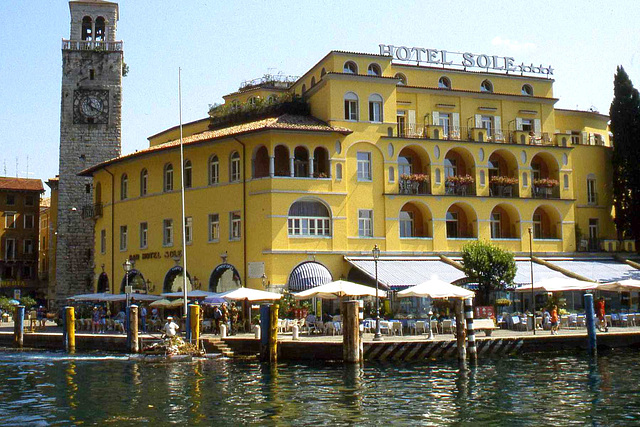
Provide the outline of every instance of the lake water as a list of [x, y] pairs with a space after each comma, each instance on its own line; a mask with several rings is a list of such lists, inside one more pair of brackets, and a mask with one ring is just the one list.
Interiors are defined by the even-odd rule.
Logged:
[[282, 363], [275, 369], [257, 362], [218, 359], [193, 362], [156, 364], [128, 360], [126, 356], [89, 354], [70, 357], [62, 353], [44, 352], [19, 352], [0, 350], [0, 425], [74, 425], [78, 424], [127, 425], [201, 424], [206, 425], [431, 425], [475, 423], [509, 425], [638, 425], [640, 421], [640, 370], [636, 368], [640, 353], [633, 351], [614, 351], [599, 355], [597, 360], [577, 354], [536, 355], [482, 360], [477, 368], [464, 375], [458, 372], [456, 362], [435, 362], [419, 364], [367, 364], [363, 367], [349, 367], [342, 364], [318, 364]]

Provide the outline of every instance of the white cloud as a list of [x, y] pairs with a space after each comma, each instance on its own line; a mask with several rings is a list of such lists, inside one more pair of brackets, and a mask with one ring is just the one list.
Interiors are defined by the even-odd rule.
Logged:
[[499, 36], [497, 36], [492, 39], [491, 45], [505, 48], [509, 51], [515, 53], [522, 53], [532, 51], [537, 49], [537, 47], [534, 43], [526, 42], [520, 42], [516, 40], [512, 40], [503, 38]]

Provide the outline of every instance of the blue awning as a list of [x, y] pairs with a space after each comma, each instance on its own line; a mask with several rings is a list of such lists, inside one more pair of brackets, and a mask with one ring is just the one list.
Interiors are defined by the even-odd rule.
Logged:
[[333, 280], [331, 273], [325, 266], [319, 263], [310, 261], [300, 264], [294, 268], [290, 274], [287, 284], [288, 289], [292, 291], [302, 291], [328, 283]]

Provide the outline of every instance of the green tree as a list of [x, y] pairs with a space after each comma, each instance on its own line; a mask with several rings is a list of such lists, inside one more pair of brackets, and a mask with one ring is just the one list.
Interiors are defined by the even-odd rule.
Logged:
[[491, 305], [495, 296], [495, 291], [500, 291], [505, 289], [507, 285], [512, 285], [516, 270], [515, 260], [513, 254], [487, 242], [477, 241], [464, 246], [462, 252], [464, 271], [470, 281], [478, 283], [479, 288], [475, 298], [478, 305]]
[[640, 209], [640, 169], [638, 165], [640, 161], [640, 95], [633, 85], [628, 75], [622, 66], [618, 66], [614, 79], [614, 97], [610, 109], [610, 128], [613, 135], [613, 152], [612, 156], [613, 174], [613, 192], [615, 211], [615, 221], [619, 240], [631, 236], [635, 239], [637, 248], [640, 243], [640, 221], [634, 220]]

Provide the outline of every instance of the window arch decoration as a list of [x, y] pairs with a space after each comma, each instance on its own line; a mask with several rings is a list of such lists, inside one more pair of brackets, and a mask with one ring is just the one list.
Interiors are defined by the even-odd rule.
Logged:
[[355, 93], [351, 92], [347, 92], [344, 97], [344, 114], [345, 120], [356, 121], [358, 120], [358, 97]]
[[400, 80], [398, 83], [398, 85], [406, 86], [407, 84], [407, 78], [404, 74], [400, 73], [398, 73], [393, 77]]
[[208, 171], [209, 185], [218, 184], [219, 182], [219, 160], [216, 154], [210, 156], [208, 163]]
[[379, 122], [379, 123], [383, 122], [383, 98], [378, 94], [371, 94], [369, 97], [369, 121], [374, 122]]
[[354, 61], [348, 61], [344, 63], [343, 69], [343, 73], [350, 74], [358, 74], [358, 68]]
[[165, 192], [167, 192], [172, 191], [174, 187], [173, 178], [173, 167], [171, 163], [165, 164], [164, 171], [163, 188]]
[[314, 199], [305, 199], [294, 202], [290, 207], [288, 213], [288, 236], [313, 237], [331, 237], [331, 216], [329, 208], [321, 201]]
[[372, 63], [368, 66], [367, 71], [367, 75], [372, 76], [381, 76], [382, 74], [382, 72], [380, 66], [376, 63]]
[[494, 89], [493, 85], [491, 81], [487, 79], [485, 79], [481, 84], [480, 88], [481, 92], [492, 93], [493, 93]]
[[442, 89], [446, 89], [450, 90], [452, 86], [451, 85], [451, 81], [448, 77], [444, 76], [441, 76], [439, 79], [438, 84], [438, 88]]

